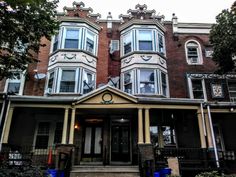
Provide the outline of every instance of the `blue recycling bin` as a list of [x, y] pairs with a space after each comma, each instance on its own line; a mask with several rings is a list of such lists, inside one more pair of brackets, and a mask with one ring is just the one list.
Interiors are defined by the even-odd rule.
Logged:
[[160, 172], [154, 172], [154, 177], [161, 177], [160, 174]]
[[163, 168], [165, 169], [161, 169], [160, 172], [160, 177], [166, 177], [166, 176], [171, 174], [171, 169], [169, 168]]
[[47, 175], [49, 175], [51, 177], [57, 177], [57, 170], [53, 169], [48, 169], [47, 171]]

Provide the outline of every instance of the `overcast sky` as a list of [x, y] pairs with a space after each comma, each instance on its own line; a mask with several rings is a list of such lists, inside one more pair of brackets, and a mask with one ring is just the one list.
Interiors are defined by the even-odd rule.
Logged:
[[[119, 14], [127, 14], [127, 9], [134, 9], [136, 4], [140, 4], [142, 5], [146, 3], [148, 10], [152, 10], [155, 9], [157, 14], [164, 15], [166, 21], [171, 20], [173, 12], [178, 18], [178, 22], [192, 22], [215, 23], [215, 16], [221, 12], [224, 9], [230, 8], [234, 1], [235, 0], [82, 0], [86, 7], [90, 7], [93, 9], [93, 13], [99, 13], [102, 15], [102, 19], [106, 19], [108, 12], [111, 12], [113, 19], [118, 19]], [[59, 4], [58, 11], [63, 11], [64, 6], [72, 7], [72, 3], [76, 0], [60, 0]], [[80, 0], [76, 2], [82, 2]]]

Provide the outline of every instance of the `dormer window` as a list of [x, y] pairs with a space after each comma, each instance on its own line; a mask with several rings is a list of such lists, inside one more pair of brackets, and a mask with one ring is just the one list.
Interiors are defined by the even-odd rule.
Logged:
[[203, 63], [202, 58], [202, 54], [200, 44], [196, 41], [187, 41], [185, 46], [186, 54], [186, 59], [188, 64], [191, 65], [201, 64]]

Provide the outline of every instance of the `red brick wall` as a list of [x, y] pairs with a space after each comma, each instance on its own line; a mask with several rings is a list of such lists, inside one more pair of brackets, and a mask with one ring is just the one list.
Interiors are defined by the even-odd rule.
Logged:
[[[189, 96], [187, 88], [187, 84], [186, 73], [191, 72], [211, 72], [215, 71], [216, 66], [214, 62], [213, 62], [211, 58], [206, 58], [204, 54], [205, 48], [204, 44], [205, 45], [209, 44], [208, 35], [204, 34], [179, 34], [178, 37], [178, 41], [174, 40], [173, 36], [172, 25], [170, 24], [166, 24], [165, 26], [167, 30], [166, 35], [165, 33], [167, 60], [168, 74], [169, 80], [170, 96], [176, 98], [188, 98]], [[203, 65], [188, 65], [186, 61], [185, 50], [185, 42], [190, 39], [193, 39], [198, 41], [201, 45], [203, 60]]]

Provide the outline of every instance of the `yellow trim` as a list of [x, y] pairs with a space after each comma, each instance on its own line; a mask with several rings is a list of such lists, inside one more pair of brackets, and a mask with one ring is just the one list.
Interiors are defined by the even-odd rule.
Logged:
[[34, 107], [39, 108], [66, 108], [64, 109], [69, 108], [71, 108], [71, 105], [67, 105], [55, 104], [40, 104], [36, 103], [38, 104], [31, 103], [27, 104], [13, 103], [10, 105], [13, 107], [25, 107], [36, 108]]
[[[230, 108], [226, 109], [211, 109], [211, 112], [214, 113], [236, 113], [236, 109], [233, 109], [235, 110], [231, 112], [230, 109]], [[206, 110], [203, 112], [207, 112], [207, 110]]]

